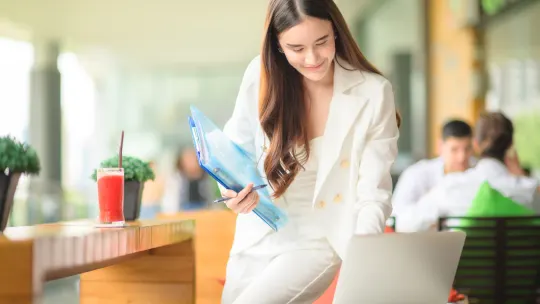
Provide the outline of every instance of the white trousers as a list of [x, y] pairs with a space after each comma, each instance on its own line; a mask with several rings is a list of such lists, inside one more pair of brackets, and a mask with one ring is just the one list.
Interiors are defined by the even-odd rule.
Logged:
[[277, 252], [271, 249], [264, 253], [264, 247], [255, 245], [255, 247], [230, 257], [227, 267], [226, 281], [222, 297], [222, 304], [311, 304], [323, 294], [332, 282], [341, 263], [339, 256], [335, 253], [326, 240], [310, 241], [313, 246], [308, 245], [296, 246]]

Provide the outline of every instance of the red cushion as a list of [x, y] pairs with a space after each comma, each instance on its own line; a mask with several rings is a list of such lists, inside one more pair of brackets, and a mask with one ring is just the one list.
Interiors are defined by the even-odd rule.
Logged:
[[322, 296], [317, 300], [312, 304], [331, 304], [333, 301], [335, 290], [336, 288], [339, 275], [339, 269], [334, 279], [331, 284]]

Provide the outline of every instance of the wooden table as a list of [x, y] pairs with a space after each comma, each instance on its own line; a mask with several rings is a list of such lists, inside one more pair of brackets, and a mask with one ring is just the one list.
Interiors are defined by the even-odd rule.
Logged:
[[189, 220], [154, 220], [133, 222], [122, 228], [94, 228], [90, 221], [81, 221], [8, 228], [0, 236], [0, 303], [20, 304], [41, 303], [44, 282], [81, 273], [80, 292], [80, 304], [160, 303], [194, 303], [195, 275], [195, 263], [193, 244], [194, 222]]
[[195, 241], [196, 271], [196, 304], [213, 304], [220, 303], [226, 271], [226, 267], [234, 237], [236, 221], [236, 214], [229, 210], [199, 210], [201, 211], [181, 212], [173, 214], [159, 214], [158, 218], [166, 219], [185, 220], [195, 220], [196, 224]]

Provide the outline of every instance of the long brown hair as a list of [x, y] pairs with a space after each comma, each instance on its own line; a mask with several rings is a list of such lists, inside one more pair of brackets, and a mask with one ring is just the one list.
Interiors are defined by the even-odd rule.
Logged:
[[[309, 157], [310, 153], [306, 124], [307, 118], [307, 111], [304, 101], [304, 91], [301, 74], [289, 64], [285, 56], [279, 52], [278, 43], [278, 34], [300, 23], [306, 16], [331, 21], [336, 37], [336, 56], [347, 62], [353, 69], [373, 72], [377, 74], [381, 74], [364, 56], [357, 45], [341, 13], [333, 0], [270, 0], [266, 18], [265, 35], [263, 39], [261, 55], [261, 69], [259, 101], [259, 118], [263, 130], [270, 141], [264, 165], [264, 169], [268, 180], [274, 191], [274, 197], [279, 197], [284, 193]], [[301, 144], [305, 150], [297, 154], [296, 148], [297, 144]]]

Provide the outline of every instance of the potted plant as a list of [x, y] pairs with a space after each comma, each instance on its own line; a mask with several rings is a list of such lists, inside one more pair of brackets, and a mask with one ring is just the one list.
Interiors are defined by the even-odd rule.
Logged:
[[9, 136], [0, 137], [0, 231], [4, 231], [7, 225], [8, 219], [12, 209], [15, 191], [21, 174], [39, 174], [40, 168], [40, 164], [38, 156], [36, 152], [32, 147], [25, 143], [21, 143], [13, 137]]
[[[142, 196], [144, 185], [146, 181], [155, 179], [155, 175], [148, 162], [145, 162], [138, 158], [130, 156], [122, 156], [122, 166], [124, 170], [124, 203], [123, 207], [124, 217], [126, 221], [132, 221], [139, 218], [142, 200]], [[105, 160], [100, 164], [100, 168], [113, 168], [118, 167], [118, 155]], [[92, 178], [97, 182], [97, 172], [95, 169]]]

